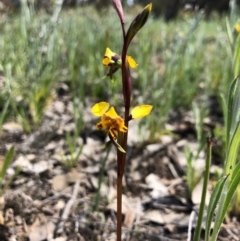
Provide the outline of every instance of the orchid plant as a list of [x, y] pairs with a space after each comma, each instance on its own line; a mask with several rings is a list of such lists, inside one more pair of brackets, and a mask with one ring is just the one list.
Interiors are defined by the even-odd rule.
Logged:
[[112, 0], [113, 5], [118, 15], [122, 29], [123, 41], [122, 51], [121, 55], [111, 51], [109, 47], [106, 50], [102, 62], [104, 66], [109, 68], [108, 75], [112, 81], [115, 72], [121, 69], [122, 77], [122, 88], [124, 111], [125, 109], [124, 118], [118, 115], [113, 106], [111, 108], [109, 103], [104, 101], [97, 103], [92, 107], [91, 112], [96, 116], [101, 118], [100, 122], [97, 123], [96, 127], [100, 130], [106, 130], [109, 140], [106, 145], [113, 144], [117, 150], [117, 241], [121, 241], [122, 217], [122, 180], [125, 167], [128, 135], [128, 125], [129, 121], [147, 116], [151, 111], [153, 106], [148, 104], [137, 106], [130, 111], [131, 107], [131, 98], [132, 88], [130, 68], [136, 68], [138, 65], [134, 59], [131, 56], [127, 55], [128, 49], [133, 38], [144, 25], [148, 18], [152, 8], [152, 3], [148, 4], [134, 19], [130, 25], [127, 32], [125, 30], [125, 24], [124, 15], [121, 2], [120, 0]]

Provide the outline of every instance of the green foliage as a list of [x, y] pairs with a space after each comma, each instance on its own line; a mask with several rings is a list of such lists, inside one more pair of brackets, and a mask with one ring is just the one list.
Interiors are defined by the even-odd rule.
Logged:
[[187, 165], [186, 174], [185, 178], [187, 183], [189, 194], [189, 198], [191, 198], [192, 194], [193, 191], [197, 184], [201, 181], [202, 177], [203, 171], [195, 169], [195, 167], [194, 163], [199, 157], [200, 152], [202, 151], [205, 145], [205, 143], [202, 143], [199, 147], [197, 151], [197, 153], [192, 152], [187, 146], [185, 149], [185, 155], [187, 159]]
[[[212, 193], [207, 211], [206, 227], [205, 232], [205, 241], [216, 241], [220, 230], [221, 225], [227, 212], [234, 194], [239, 187], [240, 169], [240, 163], [237, 161], [238, 151], [240, 143], [240, 98], [239, 100], [240, 92], [240, 80], [238, 76], [231, 84], [229, 88], [228, 101], [222, 101], [225, 115], [226, 124], [226, 143], [225, 147], [226, 151], [226, 155], [224, 167], [224, 171], [225, 175], [218, 181]], [[207, 190], [207, 186], [209, 179], [209, 172], [211, 156], [211, 144], [209, 142], [208, 147], [205, 172], [204, 173], [204, 184], [202, 193], [202, 197], [197, 224], [194, 236], [194, 241], [200, 240], [200, 234], [202, 223], [202, 219], [205, 206], [205, 197]], [[239, 202], [237, 193], [235, 200], [235, 202]], [[213, 230], [211, 235], [210, 230], [213, 222]]]
[[[206, 222], [206, 233], [207, 231], [206, 240], [216, 241], [220, 228], [232, 199], [234, 194], [237, 189], [239, 185], [240, 171], [240, 164], [237, 160], [238, 152], [240, 141], [240, 101], [239, 97], [240, 93], [240, 81], [239, 77], [234, 80], [230, 86], [229, 91], [227, 106], [226, 129], [226, 156], [225, 160], [224, 169], [225, 176], [219, 180], [215, 188], [211, 197], [210, 202], [208, 209], [208, 216]], [[209, 236], [211, 224], [214, 220], [213, 215], [214, 212], [216, 212], [215, 223], [214, 221], [213, 231], [211, 236]]]
[[14, 115], [23, 126], [25, 130], [29, 132], [41, 122], [45, 108], [49, 102], [53, 97], [52, 88], [57, 79], [56, 77], [59, 71], [60, 57], [59, 45], [57, 43], [57, 29], [56, 25], [58, 19], [51, 18], [46, 20], [45, 17], [38, 17], [31, 6], [29, 6], [23, 1], [22, 9], [20, 14], [12, 19], [8, 15], [5, 23], [1, 27], [1, 50], [2, 54], [0, 58], [0, 62], [3, 67], [6, 80], [6, 89], [1, 95], [9, 96], [10, 106], [9, 111]]
[[4, 162], [2, 168], [0, 172], [0, 185], [2, 185], [2, 182], [7, 169], [11, 163], [12, 160], [14, 155], [14, 148], [12, 147], [7, 153], [5, 157]]
[[221, 193], [223, 189], [223, 188], [228, 176], [223, 176], [223, 177], [219, 179], [212, 193], [208, 208], [206, 223], [205, 236], [206, 237], [205, 240], [207, 241], [209, 240], [211, 236], [210, 233], [212, 221], [214, 217], [215, 213], [214, 212], [216, 208], [220, 198]]
[[[236, 206], [239, 201], [239, 192], [240, 165], [238, 161], [238, 152], [240, 141], [240, 97], [240, 89], [239, 76], [230, 84], [227, 102], [224, 93], [220, 94], [225, 126], [225, 132], [218, 130], [215, 131], [222, 140], [223, 149], [225, 154], [224, 173], [226, 175], [219, 179], [215, 187], [211, 196], [207, 212], [205, 235], [205, 241], [213, 241], [217, 240], [221, 225], [230, 205], [233, 211], [237, 212]], [[239, 35], [236, 35], [236, 32], [232, 31], [228, 19], [226, 22], [228, 37], [231, 49], [232, 65], [234, 76], [238, 76], [239, 72], [240, 59], [239, 56]], [[199, 240], [200, 231], [201, 225], [199, 219], [194, 238], [195, 241]], [[210, 230], [213, 222], [213, 230], [210, 235]], [[204, 179], [209, 180], [205, 172]], [[200, 214], [203, 210], [203, 206], [200, 210]], [[202, 194], [204, 196], [204, 189]], [[235, 193], [235, 198], [233, 198]]]
[[67, 150], [69, 154], [66, 156], [62, 155], [62, 161], [66, 168], [70, 170], [73, 166], [74, 167], [79, 159], [80, 154], [81, 155], [83, 148], [83, 144], [80, 148], [79, 145], [80, 144], [76, 141], [79, 139], [74, 136], [75, 137], [71, 137], [69, 133], [67, 133], [66, 136], [66, 142]]
[[203, 105], [202, 107], [195, 102], [192, 104], [195, 122], [195, 127], [197, 134], [197, 140], [199, 145], [197, 150], [196, 151], [192, 151], [189, 147], [186, 147], [184, 153], [186, 157], [187, 161], [186, 177], [185, 177], [187, 184], [189, 192], [189, 198], [191, 198], [192, 194], [192, 192], [196, 186], [202, 178], [202, 172], [199, 172], [201, 171], [195, 169], [195, 161], [198, 160], [200, 154], [204, 147], [206, 142], [205, 137], [203, 134], [203, 121], [206, 116], [207, 112]]
[[230, 204], [229, 211], [229, 213], [235, 215], [233, 216], [238, 216], [240, 213], [240, 186], [239, 184], [236, 190], [232, 200]]
[[[4, 159], [3, 164], [0, 170], [0, 195], [2, 195], [2, 194], [6, 188], [7, 188], [11, 181], [11, 180], [3, 186], [3, 182], [7, 169], [10, 165], [13, 159], [14, 155], [14, 147], [11, 147], [7, 153]], [[12, 179], [20, 172], [18, 171], [17, 171]]]
[[77, 100], [80, 101], [77, 97], [76, 94], [78, 93], [78, 89], [73, 89], [72, 92], [74, 96], [73, 111], [74, 129], [72, 135], [68, 132], [66, 133], [65, 138], [68, 155], [66, 156], [62, 155], [62, 161], [65, 166], [69, 169], [70, 169], [74, 166], [75, 166], [83, 150], [83, 145], [84, 144], [80, 145], [79, 140], [80, 133], [83, 128], [83, 116], [81, 108], [79, 108], [79, 103], [77, 103]]
[[197, 223], [195, 231], [193, 240], [196, 241], [198, 241], [200, 238], [202, 223], [205, 208], [206, 194], [207, 196], [208, 183], [209, 179], [211, 162], [212, 154], [211, 150], [212, 148], [212, 142], [210, 138], [208, 140], [207, 147], [207, 151], [206, 164], [205, 168], [203, 186], [201, 200], [200, 204], [200, 208], [198, 216]]
[[238, 135], [240, 130], [239, 122], [240, 120], [240, 84], [239, 82], [240, 80], [238, 76], [232, 83], [230, 87], [228, 98], [228, 110], [227, 114], [226, 133], [226, 143], [227, 153], [225, 163], [225, 169], [224, 167], [225, 174], [231, 174], [233, 168], [237, 159], [237, 152], [240, 139], [240, 135]]
[[10, 101], [5, 101], [3, 108], [3, 109], [0, 114], [0, 132], [1, 132], [3, 124], [4, 124], [7, 119], [8, 115], [7, 110], [8, 112], [9, 102]]
[[[53, 16], [35, 13], [33, 9], [25, 6], [20, 14], [13, 17], [7, 16], [0, 26], [1, 36], [0, 47], [1, 51], [0, 62], [3, 68], [6, 79], [5, 93], [0, 93], [0, 98], [10, 97], [10, 104], [9, 113], [22, 123], [25, 130], [29, 132], [41, 122], [45, 108], [54, 98], [54, 89], [58, 81], [68, 82], [72, 89], [77, 88], [80, 99], [84, 101], [86, 96], [91, 95], [94, 101], [109, 100], [113, 106], [119, 104], [119, 97], [115, 94], [120, 88], [120, 72], [116, 74], [114, 85], [107, 79], [102, 79], [106, 74], [101, 63], [105, 48], [109, 47], [119, 53], [122, 40], [120, 25], [113, 25], [117, 18], [110, 8], [106, 14], [99, 17], [92, 7], [60, 13], [60, 7], [56, 6]], [[224, 21], [218, 19], [214, 22], [207, 22], [201, 21], [201, 16], [191, 17], [172, 23], [167, 24], [159, 20], [149, 21], [134, 40], [129, 50], [129, 54], [135, 58], [139, 66], [136, 72], [132, 72], [134, 89], [140, 92], [133, 100], [135, 105], [148, 102], [153, 103], [155, 116], [148, 118], [147, 124], [153, 138], [162, 130], [164, 122], [170, 112], [180, 107], [189, 108], [195, 97], [202, 95], [206, 100], [208, 95], [220, 90], [226, 91], [228, 80], [232, 77], [231, 70], [231, 49], [226, 47], [229, 38], [224, 31]], [[126, 24], [130, 23], [131, 18], [127, 15]]]

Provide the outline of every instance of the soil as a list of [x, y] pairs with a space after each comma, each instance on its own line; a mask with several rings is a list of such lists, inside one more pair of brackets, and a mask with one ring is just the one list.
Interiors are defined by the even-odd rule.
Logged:
[[[1, 211], [0, 216], [0, 241], [20, 240], [43, 241], [49, 240], [62, 241], [66, 240], [77, 241], [105, 241], [116, 240], [116, 182], [117, 172], [116, 151], [113, 146], [109, 152], [101, 146], [108, 141], [104, 132], [96, 131], [95, 125], [98, 120], [91, 115], [90, 110], [92, 103], [87, 99], [78, 106], [84, 109], [84, 125], [80, 134], [75, 138], [76, 125], [73, 118], [73, 106], [67, 86], [63, 83], [61, 87], [64, 91], [58, 91], [58, 97], [47, 107], [42, 124], [30, 134], [26, 134], [20, 125], [15, 122], [9, 122], [4, 124], [0, 137], [0, 165], [3, 165], [5, 156], [10, 147], [14, 146], [15, 152], [13, 160], [7, 171], [2, 187], [3, 192], [0, 202]], [[195, 123], [192, 112], [182, 110], [170, 115], [169, 119], [165, 126], [169, 134], [162, 134], [153, 141], [149, 142], [148, 131], [138, 131], [138, 122], [132, 122], [129, 131], [129, 138], [128, 155], [123, 182], [123, 223], [122, 240], [129, 241], [153, 241], [190, 240], [194, 230], [198, 213], [201, 194], [202, 181], [190, 192], [185, 178], [187, 167], [186, 148], [195, 153], [199, 147], [196, 138]], [[240, 240], [240, 230], [239, 217], [229, 216], [222, 225], [219, 240]], [[212, 132], [216, 126], [222, 124], [222, 116], [217, 112], [212, 111], [204, 121], [205, 136]], [[211, 168], [212, 178], [217, 171], [221, 172], [220, 164], [221, 162], [220, 147], [217, 139], [214, 146], [213, 161]], [[205, 162], [205, 150], [203, 150], [193, 164], [197, 175], [201, 177]], [[103, 171], [99, 200], [96, 197], [99, 179]], [[72, 138], [69, 142], [73, 145], [76, 140], [76, 145], [72, 151], [67, 140], [66, 135]], [[208, 199], [211, 194], [211, 182], [209, 188]], [[218, 109], [214, 101], [213, 110]], [[204, 226], [201, 234], [204, 238]]]

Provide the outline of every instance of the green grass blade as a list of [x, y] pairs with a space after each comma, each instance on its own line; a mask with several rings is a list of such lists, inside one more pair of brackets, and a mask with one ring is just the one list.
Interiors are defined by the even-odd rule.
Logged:
[[14, 154], [14, 147], [11, 147], [9, 151], [8, 151], [4, 160], [4, 163], [2, 169], [0, 171], [0, 184], [1, 184], [7, 169], [9, 166], [13, 158]]
[[228, 39], [231, 47], [231, 49], [233, 49], [234, 41], [232, 30], [232, 28], [228, 18], [226, 20], [226, 27]]
[[223, 176], [217, 183], [212, 193], [209, 204], [207, 211], [206, 225], [205, 232], [205, 241], [209, 241], [210, 239], [210, 233], [211, 225], [215, 210], [219, 201], [220, 197], [221, 196], [224, 185], [228, 177], [229, 176]]
[[0, 131], [1, 131], [3, 123], [4, 123], [7, 117], [7, 112], [9, 104], [9, 99], [5, 104], [4, 106], [4, 110], [3, 108], [1, 115], [0, 116]]
[[[225, 203], [223, 213], [226, 213], [228, 207], [235, 191], [236, 190], [238, 185], [239, 185], [240, 175], [240, 162], [238, 162], [238, 163], [235, 167], [233, 171], [231, 180], [228, 191], [226, 201], [225, 199]], [[224, 216], [223, 217], [224, 219]]]
[[228, 152], [225, 162], [225, 166], [224, 170], [226, 175], [231, 174], [231, 167], [233, 167], [235, 163], [236, 159], [236, 153], [239, 143], [239, 132], [240, 110], [240, 90], [239, 75], [238, 77], [234, 79], [230, 86], [228, 98], [228, 106], [227, 123], [226, 134], [227, 154]]
[[[228, 179], [226, 184], [224, 188], [222, 199], [224, 200], [223, 203], [223, 205], [219, 207], [218, 213], [216, 217], [216, 221], [214, 227], [214, 228], [211, 241], [212, 240], [213, 241], [217, 240], [217, 236], [226, 213], [229, 206], [234, 193], [237, 188], [238, 184], [239, 186], [240, 172], [240, 161], [235, 167], [232, 174], [231, 181]], [[225, 189], [228, 192], [224, 193]]]
[[22, 169], [23, 168], [19, 166], [15, 172], [10, 178], [11, 179], [7, 180], [3, 188], [2, 186], [0, 190], [0, 195], [1, 195], [8, 189], [10, 185], [13, 181], [18, 176]]
[[[238, 125], [237, 129], [236, 129], [231, 142], [229, 147], [228, 154], [226, 161], [225, 168], [225, 174], [227, 175], [232, 173], [232, 169], [235, 165], [236, 160], [238, 155], [238, 150], [240, 142], [240, 125]], [[231, 175], [230, 174], [230, 179], [231, 179]]]
[[193, 102], [192, 107], [193, 107], [193, 111], [195, 120], [195, 127], [197, 132], [197, 136], [198, 142], [201, 142], [202, 138], [202, 118], [200, 108], [196, 103], [197, 102]]
[[233, 60], [233, 64], [234, 76], [238, 76], [240, 73], [239, 74], [240, 66], [240, 36], [238, 36], [236, 40], [235, 47], [234, 55]]
[[240, 110], [239, 105], [240, 107], [240, 92], [239, 75], [237, 78], [236, 77], [232, 83], [231, 83], [228, 96], [228, 105], [227, 124], [226, 134], [227, 148], [228, 148], [232, 138], [234, 132], [239, 122]]
[[226, 99], [223, 93], [221, 93], [220, 96], [221, 100], [221, 104], [224, 118], [224, 124], [226, 127], [227, 123], [227, 114], [228, 112]]
[[210, 171], [211, 160], [212, 146], [212, 142], [210, 138], [208, 138], [207, 145], [207, 151], [206, 166], [204, 174], [204, 180], [203, 184], [202, 195], [201, 200], [199, 213], [197, 223], [196, 229], [195, 231], [193, 240], [195, 241], [199, 241], [200, 239], [200, 237], [202, 225], [203, 216], [205, 207], [205, 203], [207, 191], [208, 184]]
[[[240, 141], [240, 124], [239, 126], [240, 118], [240, 91], [239, 76], [233, 80], [230, 86], [228, 98], [228, 102], [227, 125], [226, 131], [227, 147], [227, 153], [225, 161], [224, 172], [226, 175], [230, 175], [228, 179], [223, 187], [222, 193], [219, 201], [219, 205], [217, 210], [216, 219], [211, 240], [213, 241], [217, 240], [217, 238], [221, 225], [223, 221], [234, 192], [237, 188], [235, 179], [238, 174], [239, 167], [239, 163], [235, 167]], [[233, 171], [234, 168], [234, 173], [232, 173]]]

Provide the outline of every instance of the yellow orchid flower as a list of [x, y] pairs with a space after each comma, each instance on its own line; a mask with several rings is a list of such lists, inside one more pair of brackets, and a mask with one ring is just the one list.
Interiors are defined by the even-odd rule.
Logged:
[[92, 107], [91, 111], [93, 114], [97, 116], [101, 116], [101, 121], [96, 125], [97, 129], [102, 130], [100, 129], [105, 129], [107, 130], [109, 135], [114, 139], [117, 139], [119, 130], [120, 131], [125, 133], [128, 129], [125, 125], [123, 118], [118, 115], [115, 110], [114, 107], [111, 107], [108, 111], [109, 105], [109, 103], [105, 102], [99, 102]]
[[[121, 56], [116, 53], [111, 51], [110, 48], [107, 47], [105, 52], [104, 57], [102, 60], [103, 65], [107, 67], [110, 67], [109, 73], [105, 76], [109, 76], [111, 80], [113, 79], [113, 75], [122, 65], [122, 61]], [[131, 69], [132, 68], [136, 68], [138, 65], [134, 59], [130, 56], [127, 55], [127, 61]]]
[[[117, 53], [113, 52], [107, 47], [105, 52], [104, 57], [102, 60], [103, 65], [107, 67], [110, 67], [114, 65], [114, 66], [118, 66], [120, 68], [122, 64], [122, 62], [121, 58]], [[127, 61], [130, 67], [132, 68], [136, 68], [138, 65], [134, 59], [130, 56], [127, 55]]]
[[107, 67], [109, 67], [113, 65], [121, 66], [122, 63], [121, 58], [119, 55], [113, 52], [108, 48], [106, 48], [106, 49], [103, 60], [102, 61], [103, 65]]
[[[118, 115], [115, 110], [112, 106], [109, 110], [109, 106], [110, 106], [108, 102], [100, 102], [96, 104], [91, 108], [92, 115], [93, 114], [96, 116], [101, 117], [101, 121], [96, 125], [98, 130], [102, 129], [106, 129], [113, 139], [117, 139], [119, 130], [120, 131], [125, 133], [128, 129], [125, 125], [123, 118]], [[147, 116], [151, 111], [153, 107], [152, 105], [141, 105], [133, 108], [131, 112], [131, 116], [130, 116], [129, 120], [141, 118]]]

